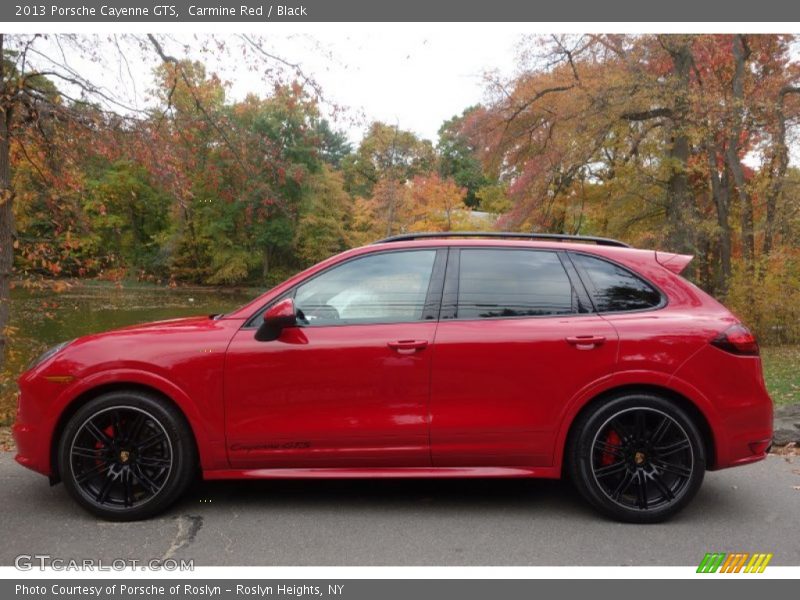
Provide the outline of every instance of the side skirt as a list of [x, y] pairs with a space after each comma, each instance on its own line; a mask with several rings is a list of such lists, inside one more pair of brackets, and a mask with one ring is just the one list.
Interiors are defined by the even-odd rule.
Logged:
[[548, 478], [555, 479], [560, 477], [559, 470], [551, 467], [530, 468], [526, 467], [414, 467], [378, 468], [367, 467], [363, 468], [284, 468], [211, 470], [203, 472], [203, 478], [207, 480], [242, 479], [354, 479], [377, 478]]

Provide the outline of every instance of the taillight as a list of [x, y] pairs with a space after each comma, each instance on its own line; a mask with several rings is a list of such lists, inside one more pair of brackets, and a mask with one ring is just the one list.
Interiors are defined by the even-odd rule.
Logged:
[[733, 354], [742, 355], [755, 356], [759, 355], [759, 347], [755, 336], [748, 328], [741, 324], [735, 324], [726, 329], [710, 342], [711, 344], [723, 350]]

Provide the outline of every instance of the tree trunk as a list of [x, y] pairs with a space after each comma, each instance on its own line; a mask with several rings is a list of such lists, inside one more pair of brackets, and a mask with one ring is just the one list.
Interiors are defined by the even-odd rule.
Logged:
[[266, 245], [263, 251], [262, 256], [262, 280], [266, 283], [270, 270], [271, 259], [271, 254], [270, 250], [269, 245]]
[[773, 153], [770, 163], [769, 175], [770, 179], [765, 198], [765, 207], [766, 213], [764, 230], [763, 253], [766, 257], [771, 253], [774, 239], [775, 227], [782, 197], [784, 182], [789, 163], [789, 153], [786, 141], [786, 119], [784, 109], [786, 95], [800, 92], [800, 88], [786, 87], [780, 91], [776, 104], [775, 117], [776, 122], [774, 136], [772, 141]]
[[10, 292], [10, 283], [12, 272], [14, 251], [13, 246], [13, 240], [15, 231], [13, 209], [13, 192], [11, 188], [10, 157], [10, 136], [11, 108], [5, 84], [5, 75], [4, 70], [5, 60], [3, 42], [5, 37], [0, 33], [0, 370], [5, 366], [6, 335], [9, 318]]
[[667, 199], [668, 243], [671, 249], [677, 252], [693, 253], [693, 242], [687, 220], [692, 204], [692, 200], [687, 168], [690, 154], [690, 142], [684, 127], [684, 118], [689, 109], [690, 76], [693, 59], [691, 52], [690, 41], [687, 40], [669, 51], [673, 61], [674, 73], [677, 84], [676, 88], [672, 127], [672, 143], [669, 153], [669, 166], [670, 170], [667, 188]]
[[388, 183], [389, 193], [387, 206], [386, 227], [386, 238], [393, 234], [394, 223], [397, 210], [397, 194], [394, 180]]
[[716, 212], [718, 232], [717, 238], [719, 259], [719, 264], [715, 286], [716, 291], [721, 295], [726, 294], [731, 274], [731, 260], [732, 234], [729, 217], [730, 209], [729, 175], [727, 167], [723, 166], [723, 175], [719, 174], [717, 156], [717, 151], [711, 140], [707, 144], [707, 157], [711, 183], [711, 191], [713, 203]]
[[754, 272], [755, 258], [755, 244], [753, 206], [752, 199], [748, 189], [739, 153], [739, 143], [744, 126], [744, 79], [746, 71], [746, 65], [750, 52], [743, 34], [735, 35], [733, 41], [734, 73], [732, 82], [733, 114], [732, 123], [729, 129], [730, 133], [730, 140], [726, 149], [726, 160], [736, 186], [740, 207], [743, 258], [748, 272], [751, 276]]
[[776, 216], [783, 183], [788, 165], [788, 150], [785, 144], [785, 122], [781, 116], [779, 122], [777, 136], [781, 141], [773, 140], [774, 154], [770, 171], [770, 180], [765, 199], [765, 217], [763, 245], [762, 250], [764, 256], [769, 256], [772, 249]]

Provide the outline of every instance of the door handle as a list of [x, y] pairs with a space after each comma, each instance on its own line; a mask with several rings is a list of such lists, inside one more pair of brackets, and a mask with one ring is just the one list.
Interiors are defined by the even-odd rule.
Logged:
[[399, 353], [413, 353], [425, 349], [428, 345], [428, 340], [399, 340], [388, 342], [387, 344], [389, 348]]
[[573, 345], [580, 350], [591, 350], [603, 344], [606, 340], [606, 336], [592, 335], [585, 335], [581, 336], [575, 336], [567, 337], [566, 340], [569, 344]]

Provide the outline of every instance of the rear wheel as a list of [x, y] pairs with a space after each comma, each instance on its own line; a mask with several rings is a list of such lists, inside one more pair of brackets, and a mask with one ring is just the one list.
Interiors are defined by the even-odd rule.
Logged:
[[701, 435], [690, 417], [682, 409], [663, 397], [647, 394], [627, 394], [612, 398], [589, 410], [576, 421], [568, 450], [568, 466], [572, 480], [583, 497], [602, 512], [618, 520], [637, 523], [662, 522], [680, 511], [693, 497], [701, 485], [705, 470], [705, 454]]
[[68, 491], [84, 507], [97, 516], [111, 520], [125, 521], [147, 518], [167, 508], [186, 488], [195, 473], [196, 459], [190, 430], [184, 418], [178, 411], [155, 396], [136, 390], [122, 390], [101, 395], [80, 408], [67, 424], [61, 437], [58, 450], [59, 471]]

